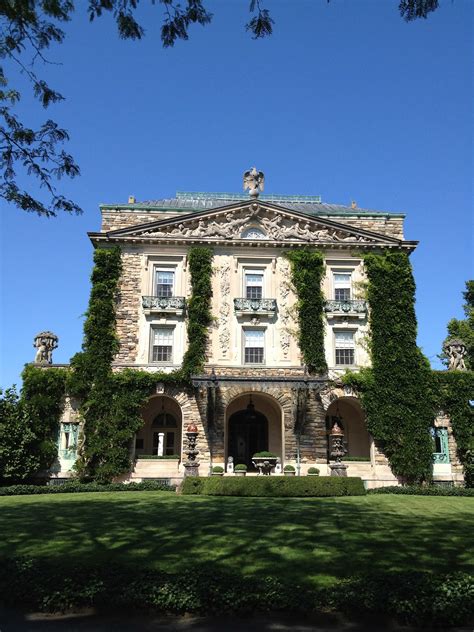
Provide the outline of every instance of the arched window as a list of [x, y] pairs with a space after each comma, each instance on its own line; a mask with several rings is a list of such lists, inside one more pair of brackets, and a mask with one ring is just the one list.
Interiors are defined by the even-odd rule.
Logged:
[[164, 412], [157, 415], [153, 421], [153, 426], [158, 426], [164, 428], [177, 428], [177, 421], [175, 417], [169, 413]]
[[266, 239], [267, 237], [265, 233], [260, 229], [255, 227], [250, 227], [243, 232], [241, 236], [244, 239], [250, 239], [259, 240]]

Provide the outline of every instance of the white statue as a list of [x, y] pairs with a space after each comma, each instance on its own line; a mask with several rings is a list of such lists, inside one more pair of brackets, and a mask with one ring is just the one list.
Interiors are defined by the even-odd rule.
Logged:
[[49, 331], [38, 333], [35, 337], [33, 346], [37, 349], [34, 362], [38, 364], [52, 364], [52, 356], [53, 350], [57, 348], [58, 344], [58, 337], [53, 333]]
[[248, 189], [251, 197], [258, 197], [259, 193], [264, 190], [264, 173], [261, 171], [257, 171], [255, 167], [252, 168], [244, 173], [243, 182], [243, 189], [246, 190]]
[[458, 339], [448, 339], [445, 344], [443, 348], [448, 357], [449, 363], [448, 370], [466, 370], [464, 358], [467, 352], [466, 345], [462, 340]]

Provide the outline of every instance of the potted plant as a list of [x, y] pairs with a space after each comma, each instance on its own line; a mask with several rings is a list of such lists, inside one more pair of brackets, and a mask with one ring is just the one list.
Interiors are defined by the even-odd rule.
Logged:
[[314, 467], [309, 467], [307, 473], [308, 476], [318, 476], [320, 472], [320, 471], [318, 468]]
[[284, 466], [284, 475], [287, 476], [294, 476], [296, 475], [296, 471], [293, 465], [288, 464]]
[[271, 452], [265, 451], [261, 451], [253, 455], [252, 460], [253, 465], [257, 468], [260, 474], [269, 475], [274, 468], [277, 462], [277, 455]]
[[243, 464], [237, 464], [234, 469], [234, 474], [237, 476], [245, 476], [247, 472], [247, 465]]
[[220, 466], [216, 465], [218, 466], [213, 466], [212, 471], [212, 475], [215, 476], [223, 476], [224, 472], [224, 468], [221, 466]]

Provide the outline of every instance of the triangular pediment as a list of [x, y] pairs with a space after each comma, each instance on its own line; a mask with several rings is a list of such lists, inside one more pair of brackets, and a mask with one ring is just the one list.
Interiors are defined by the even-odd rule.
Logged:
[[134, 226], [109, 232], [106, 237], [118, 239], [123, 238], [155, 240], [197, 241], [209, 241], [270, 242], [276, 244], [285, 244], [289, 242], [333, 244], [351, 243], [370, 244], [401, 244], [400, 240], [378, 233], [358, 228], [322, 217], [310, 215], [258, 200], [250, 200], [218, 208]]

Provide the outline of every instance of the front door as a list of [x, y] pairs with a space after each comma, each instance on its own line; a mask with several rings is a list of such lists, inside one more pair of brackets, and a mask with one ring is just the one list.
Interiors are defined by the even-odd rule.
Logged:
[[229, 420], [229, 445], [228, 456], [232, 456], [234, 460], [234, 465], [242, 463], [247, 465], [249, 468], [253, 468], [252, 461], [252, 456], [257, 452], [268, 450], [268, 422], [266, 417], [262, 413], [255, 412], [251, 415], [245, 410], [233, 414]]

